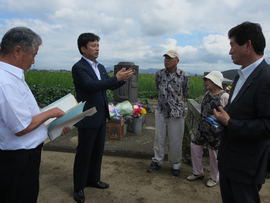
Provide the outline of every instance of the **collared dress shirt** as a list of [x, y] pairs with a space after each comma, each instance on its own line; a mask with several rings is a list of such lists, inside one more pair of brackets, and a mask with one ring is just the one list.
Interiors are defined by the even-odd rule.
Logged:
[[7, 150], [30, 149], [35, 148], [43, 142], [47, 137], [47, 130], [45, 125], [43, 124], [34, 130], [22, 136], [16, 136], [15, 134], [23, 130], [29, 126], [32, 120], [32, 118], [40, 113], [40, 111], [36, 101], [31, 91], [25, 81], [24, 74], [23, 70], [19, 68], [3, 62], [0, 62], [0, 129], [0, 150]]
[[261, 58], [250, 65], [246, 67], [243, 70], [242, 66], [240, 69], [238, 69], [239, 78], [237, 82], [230, 102], [232, 102], [234, 100], [238, 93], [241, 89], [243, 85], [249, 76], [255, 69], [263, 60], [263, 57]]
[[184, 105], [184, 96], [188, 94], [189, 90], [189, 78], [188, 74], [184, 71], [177, 68], [176, 72], [174, 74], [170, 74], [167, 70], [166, 68], [157, 71], [156, 76], [156, 87], [159, 91], [158, 102], [157, 110], [158, 110], [160, 114], [166, 118], [172, 117], [176, 118], [180, 118], [184, 117], [185, 108]]
[[99, 71], [98, 66], [99, 62], [98, 61], [94, 62], [93, 62], [85, 57], [83, 56], [82, 56], [90, 65], [94, 71], [98, 79], [101, 80], [100, 72]]

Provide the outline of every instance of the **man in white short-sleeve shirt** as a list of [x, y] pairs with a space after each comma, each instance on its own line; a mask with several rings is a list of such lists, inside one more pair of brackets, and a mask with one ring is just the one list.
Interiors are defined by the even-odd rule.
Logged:
[[[58, 108], [51, 109], [45, 112], [41, 113], [34, 97], [24, 79], [24, 72], [28, 70], [34, 62], [34, 59], [42, 42], [41, 37], [26, 27], [16, 27], [9, 30], [2, 38], [0, 53], [0, 144], [0, 202], [3, 203], [25, 203], [23, 202], [32, 203], [37, 202], [39, 187], [39, 170], [41, 154], [43, 143], [47, 136], [47, 130], [44, 124], [47, 119], [64, 116], [64, 112]], [[64, 128], [62, 132], [63, 134], [69, 131], [69, 128]]]
[[44, 124], [41, 125], [34, 130], [28, 133], [23, 136], [16, 136], [15, 134], [23, 130], [29, 126], [32, 121], [32, 117], [40, 114], [40, 111], [36, 101], [24, 79], [24, 74], [22, 69], [0, 61], [0, 73], [1, 77], [0, 86], [0, 101], [1, 117], [4, 122], [0, 122], [0, 150], [7, 150], [30, 149], [36, 148], [39, 145], [46, 139], [47, 135], [47, 130]]

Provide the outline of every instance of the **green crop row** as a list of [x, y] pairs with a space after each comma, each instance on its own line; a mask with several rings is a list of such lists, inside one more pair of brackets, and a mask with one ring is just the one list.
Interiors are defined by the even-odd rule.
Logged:
[[[58, 72], [36, 71], [29, 71], [25, 73], [25, 79], [33, 93], [36, 99], [39, 104], [47, 105], [69, 93], [75, 94], [74, 86], [71, 72]], [[138, 85], [138, 94], [139, 98], [157, 99], [158, 95], [158, 91], [155, 88], [155, 74], [139, 74]], [[190, 76], [189, 93], [187, 98], [194, 99], [200, 97], [203, 93], [203, 76]], [[109, 101], [113, 101], [113, 92], [108, 89], [107, 93]]]

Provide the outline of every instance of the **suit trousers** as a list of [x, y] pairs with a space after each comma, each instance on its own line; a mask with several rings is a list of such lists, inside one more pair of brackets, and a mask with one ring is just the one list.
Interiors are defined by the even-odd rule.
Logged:
[[78, 128], [78, 143], [77, 150], [74, 163], [73, 177], [74, 181], [74, 190], [80, 190], [85, 189], [86, 185], [100, 181], [101, 166], [102, 162], [102, 158], [104, 150], [105, 139], [106, 129], [106, 122], [105, 118], [100, 127], [96, 128], [89, 128], [85, 129], [81, 128]]
[[225, 177], [220, 172], [220, 187], [222, 199], [223, 203], [260, 203], [260, 199], [259, 192], [262, 186], [261, 184], [249, 184], [236, 181], [229, 179]]
[[0, 150], [0, 203], [36, 203], [37, 201], [39, 189], [39, 170], [41, 158], [41, 151], [43, 143], [34, 149], [8, 150]]
[[[193, 143], [192, 142], [190, 146], [191, 150], [191, 156], [193, 168], [193, 174], [195, 175], [199, 175], [204, 173], [202, 165], [202, 161], [203, 151], [204, 146], [200, 145], [197, 145]], [[210, 165], [210, 175], [211, 179], [215, 181], [219, 181], [219, 176], [218, 163], [217, 158], [218, 150], [216, 150], [208, 149], [209, 153]]]
[[171, 118], [166, 118], [159, 113], [157, 109], [155, 112], [155, 125], [156, 129], [154, 145], [154, 156], [151, 160], [161, 165], [162, 165], [164, 160], [166, 143], [166, 139], [168, 136], [169, 155], [169, 159], [170, 163], [174, 169], [179, 169], [181, 165], [180, 162], [182, 158], [182, 143], [184, 132], [184, 118], [175, 118], [169, 117]]

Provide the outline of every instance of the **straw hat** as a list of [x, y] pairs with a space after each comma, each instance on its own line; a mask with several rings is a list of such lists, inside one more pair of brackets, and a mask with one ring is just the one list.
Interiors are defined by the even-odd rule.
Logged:
[[206, 78], [210, 80], [215, 84], [222, 89], [223, 89], [222, 83], [223, 81], [223, 74], [219, 71], [211, 71], [210, 73], [205, 76], [204, 75], [204, 79]]

